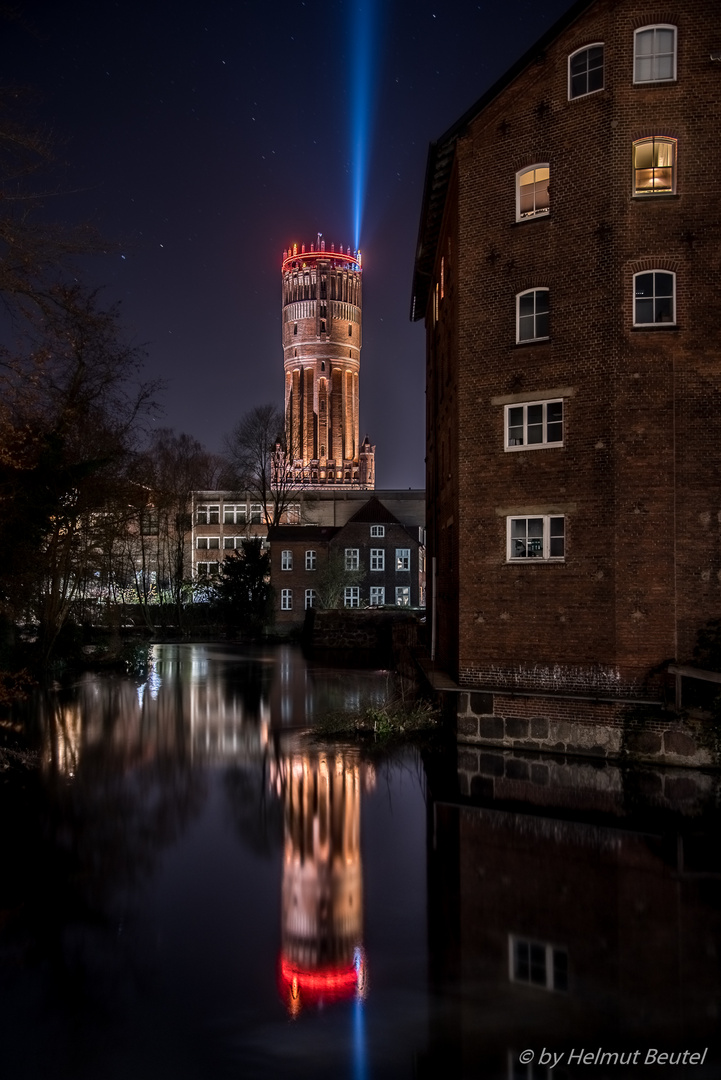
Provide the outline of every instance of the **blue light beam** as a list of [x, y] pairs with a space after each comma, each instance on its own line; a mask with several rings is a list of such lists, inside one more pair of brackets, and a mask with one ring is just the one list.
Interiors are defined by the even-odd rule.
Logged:
[[375, 102], [375, 88], [378, 82], [374, 78], [374, 69], [378, 6], [376, 0], [361, 0], [351, 6], [350, 45], [351, 67], [351, 190], [353, 212], [354, 250], [359, 248], [369, 168], [371, 131]]

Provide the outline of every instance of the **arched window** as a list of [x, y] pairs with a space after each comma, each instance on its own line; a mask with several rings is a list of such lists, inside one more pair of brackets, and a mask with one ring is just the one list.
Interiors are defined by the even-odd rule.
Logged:
[[675, 190], [676, 140], [653, 136], [635, 141], [633, 145], [634, 195], [670, 194]]
[[635, 31], [634, 40], [634, 83], [672, 81], [676, 80], [676, 27], [670, 24], [643, 27]]
[[550, 210], [549, 187], [549, 178], [550, 172], [548, 164], [539, 164], [520, 171], [516, 175], [516, 221], [547, 214]]
[[568, 94], [570, 100], [604, 89], [604, 47], [602, 43], [597, 43], [579, 50], [568, 57]]
[[634, 326], [644, 326], [660, 324], [675, 325], [676, 321], [675, 298], [675, 273], [657, 270], [638, 273], [634, 275]]

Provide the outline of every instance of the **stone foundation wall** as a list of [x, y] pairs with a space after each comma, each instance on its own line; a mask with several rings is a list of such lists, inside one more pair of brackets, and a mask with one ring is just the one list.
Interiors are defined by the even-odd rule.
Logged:
[[602, 758], [611, 760], [625, 758], [640, 761], [697, 767], [718, 765], [718, 761], [712, 721], [690, 721], [671, 712], [665, 713], [660, 709], [641, 711], [620, 703], [598, 703], [551, 697], [516, 697], [488, 692], [462, 692], [450, 695], [454, 708], [457, 739], [460, 743]]

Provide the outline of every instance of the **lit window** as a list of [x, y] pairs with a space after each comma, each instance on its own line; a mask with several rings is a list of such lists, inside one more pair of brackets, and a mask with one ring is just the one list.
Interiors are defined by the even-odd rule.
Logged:
[[634, 181], [634, 195], [666, 194], [675, 192], [675, 172], [676, 144], [675, 140], [655, 137], [650, 137], [633, 143]]
[[563, 400], [554, 400], [515, 405], [505, 407], [505, 447], [510, 450], [525, 449], [550, 445], [561, 445], [563, 441]]
[[541, 164], [522, 171], [516, 174], [517, 181], [516, 188], [517, 203], [516, 208], [516, 220], [522, 220], [528, 218], [547, 214], [550, 208], [549, 193], [549, 176], [550, 172], [548, 164]]
[[385, 549], [371, 548], [370, 551], [370, 571], [384, 571], [385, 567]]
[[511, 981], [523, 983], [547, 990], [568, 991], [568, 952], [548, 944], [520, 939], [511, 935], [509, 939], [509, 964]]
[[604, 89], [604, 44], [595, 44], [580, 50], [569, 56], [568, 87], [568, 94], [570, 100]]
[[385, 604], [385, 588], [374, 586], [370, 588], [370, 604], [374, 606], [381, 606]]
[[220, 549], [220, 537], [198, 537], [196, 541], [196, 549]]
[[344, 590], [344, 607], [359, 607], [360, 603], [360, 590], [358, 586], [347, 586]]
[[516, 298], [517, 304], [517, 343], [547, 339], [549, 334], [549, 289], [535, 289], [518, 294]]
[[229, 504], [225, 503], [223, 509], [223, 524], [246, 524], [246, 504]]
[[410, 548], [396, 548], [396, 572], [410, 571]]
[[281, 610], [287, 611], [292, 610], [292, 589], [281, 589]]
[[385, 535], [385, 527], [382, 525], [371, 525], [370, 530], [370, 536], [373, 538], [383, 538]]
[[314, 589], [305, 589], [305, 609], [314, 608], [315, 604], [315, 598], [316, 594]]
[[286, 571], [291, 571], [293, 567], [292, 550], [282, 550], [281, 555], [281, 570]]
[[509, 561], [531, 559], [548, 560], [565, 558], [565, 520], [563, 516], [538, 516], [536, 517], [507, 517], [507, 557]]
[[634, 275], [634, 326], [662, 324], [672, 325], [676, 323], [675, 305], [675, 273], [663, 271], [651, 271]]
[[641, 28], [635, 31], [634, 64], [634, 83], [670, 81], [676, 80], [676, 27], [671, 25], [660, 25]]
[[359, 549], [349, 548], [345, 548], [345, 570], [350, 571], [359, 570]]
[[306, 550], [305, 555], [305, 569], [308, 571], [312, 571], [316, 570], [316, 550]]
[[395, 588], [395, 602], [396, 606], [410, 606], [410, 586], [399, 586]]

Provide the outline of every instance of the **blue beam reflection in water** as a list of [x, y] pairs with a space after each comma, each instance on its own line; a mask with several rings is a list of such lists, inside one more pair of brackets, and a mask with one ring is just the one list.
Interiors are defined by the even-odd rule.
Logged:
[[521, 1049], [551, 1047], [560, 1055], [585, 1045], [627, 1051], [646, 1044], [675, 1052], [710, 1045], [706, 1061], [693, 1075], [707, 1080], [720, 1074], [715, 1034], [721, 1001], [718, 955], [721, 919], [716, 776], [676, 770], [623, 770], [578, 760], [474, 750], [372, 757], [356, 746], [310, 741], [300, 733], [320, 712], [381, 701], [390, 688], [386, 673], [315, 670], [293, 649], [240, 651], [224, 646], [160, 646], [148, 680], [84, 677], [72, 688], [40, 697], [29, 723], [41, 740], [41, 774], [0, 786], [4, 860], [0, 886], [0, 1025], [4, 1075], [13, 1080], [113, 1076], [354, 1078], [452, 1077], [517, 1078], [536, 1075], [517, 1060]]

